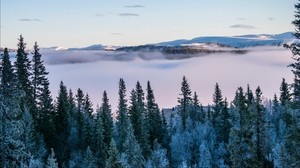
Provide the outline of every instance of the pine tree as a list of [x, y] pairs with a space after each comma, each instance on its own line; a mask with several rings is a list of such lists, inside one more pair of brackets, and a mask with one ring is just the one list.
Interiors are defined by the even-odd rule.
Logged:
[[219, 87], [219, 84], [217, 83], [216, 82], [215, 89], [213, 96], [213, 109], [214, 111], [212, 115], [212, 122], [215, 127], [217, 127], [217, 123], [219, 122], [219, 118], [221, 111], [222, 110], [224, 105], [222, 104], [224, 103], [223, 100], [222, 93]]
[[103, 94], [101, 109], [100, 116], [102, 118], [103, 126], [103, 137], [104, 147], [105, 151], [108, 151], [110, 144], [111, 144], [113, 124], [112, 118], [111, 107], [109, 103], [109, 99], [108, 99], [106, 91], [104, 91]]
[[91, 147], [87, 147], [87, 148], [84, 155], [83, 161], [81, 165], [82, 167], [87, 168], [97, 168], [96, 162], [96, 158], [94, 157], [92, 152], [90, 148]]
[[120, 163], [119, 153], [116, 147], [116, 145], [113, 139], [112, 139], [110, 143], [110, 147], [108, 151], [108, 154], [109, 156], [106, 163], [106, 167], [109, 168], [122, 168], [121, 161]]
[[126, 161], [129, 166], [131, 167], [138, 168], [142, 168], [144, 165], [144, 158], [142, 154], [142, 150], [139, 144], [134, 135], [132, 126], [130, 122], [128, 122], [128, 124], [126, 127], [126, 132], [127, 132], [126, 136], [125, 143], [124, 142], [125, 149], [122, 155], [123, 155], [123, 157]]
[[[108, 147], [105, 145], [108, 145], [104, 142], [105, 136], [105, 134], [104, 123], [101, 116], [103, 112], [102, 109], [102, 108], [96, 110], [97, 112], [97, 117], [95, 123], [95, 129], [93, 135], [93, 145], [92, 147], [95, 154], [95, 156], [97, 159], [97, 165], [100, 167], [105, 167], [105, 162], [107, 158], [107, 156], [106, 152]], [[104, 98], [103, 96], [103, 100], [104, 102]], [[102, 105], [104, 103], [103, 101]], [[105, 100], [107, 101], [109, 100]], [[107, 103], [109, 102], [105, 102]]]
[[16, 57], [15, 66], [16, 70], [16, 74], [18, 82], [18, 86], [20, 90], [23, 90], [26, 96], [23, 97], [21, 101], [21, 107], [24, 111], [23, 107], [28, 106], [30, 111], [32, 114], [35, 119], [36, 113], [36, 111], [34, 109], [34, 104], [32, 88], [32, 84], [30, 80], [31, 75], [31, 65], [30, 61], [28, 57], [28, 53], [26, 51], [26, 43], [25, 43], [23, 38], [22, 35], [20, 35]]
[[291, 96], [289, 92], [288, 84], [286, 82], [284, 78], [283, 77], [282, 82], [280, 88], [280, 101], [282, 106], [288, 105], [289, 104], [291, 100]]
[[92, 118], [93, 112], [93, 108], [92, 107], [93, 105], [90, 99], [88, 94], [86, 94], [85, 97], [84, 103], [84, 107], [83, 107], [85, 111], [86, 113], [87, 111], [87, 113], [90, 118]]
[[127, 101], [125, 97], [126, 97], [126, 88], [125, 83], [123, 79], [120, 79], [119, 84], [119, 90], [118, 95], [119, 93], [119, 99], [117, 113], [117, 119], [116, 126], [118, 134], [117, 145], [119, 152], [124, 152], [125, 148], [124, 143], [125, 143], [125, 139], [127, 135], [126, 127], [127, 127], [129, 121], [128, 116]]
[[180, 111], [182, 119], [182, 124], [184, 131], [186, 127], [186, 122], [188, 115], [190, 106], [192, 102], [192, 99], [190, 87], [187, 80], [185, 76], [183, 76], [183, 80], [181, 84], [181, 94], [182, 98], [178, 98], [178, 102], [180, 103]]
[[62, 81], [60, 84], [60, 88], [59, 93], [57, 98], [56, 109], [56, 114], [54, 123], [55, 123], [56, 138], [54, 148], [57, 158], [59, 166], [60, 165], [69, 158], [69, 151], [67, 143], [67, 140], [69, 136], [69, 129], [68, 121], [70, 116], [69, 113], [69, 108], [68, 95], [67, 90], [65, 85], [64, 85]]
[[155, 140], [154, 145], [154, 147], [152, 152], [150, 156], [145, 165], [146, 168], [168, 168], [169, 166], [169, 162], [167, 158], [167, 153], [165, 149], [161, 148], [161, 146]]
[[[42, 92], [45, 84], [46, 85], [49, 86], [49, 82], [47, 78], [46, 79], [46, 75], [48, 75], [48, 72], [46, 72], [46, 69], [41, 58], [42, 55], [39, 52], [39, 47], [37, 44], [37, 42], [35, 42], [32, 60], [32, 76], [33, 94], [33, 98], [36, 105], [39, 105], [41, 101]], [[39, 113], [38, 116], [36, 117], [39, 117]], [[38, 107], [39, 109], [39, 106]]]
[[258, 87], [255, 92], [254, 108], [255, 116], [255, 130], [254, 135], [255, 147], [255, 160], [253, 166], [260, 167], [273, 167], [269, 161], [268, 162], [267, 157], [270, 151], [269, 148], [267, 136], [267, 123], [265, 119], [266, 115], [266, 111], [262, 103], [262, 93], [260, 87]]
[[162, 120], [159, 108], [155, 100], [154, 94], [149, 81], [147, 83], [147, 113], [148, 117], [147, 117], [149, 124], [148, 123], [149, 131], [149, 142], [151, 146], [151, 147], [153, 150], [155, 138], [156, 140], [157, 138], [158, 143], [162, 143], [164, 136], [163, 129], [162, 131], [163, 125]]
[[[243, 167], [251, 167], [252, 162], [254, 155], [253, 147], [254, 145], [252, 140], [253, 132], [252, 125], [254, 124], [250, 122], [252, 122], [253, 118], [251, 115], [247, 106], [247, 103], [249, 103], [249, 94], [248, 94], [248, 99], [246, 98], [247, 96], [244, 95], [243, 88], [239, 87], [236, 93], [236, 94], [235, 98], [233, 102], [234, 108], [232, 109], [234, 126], [231, 128], [229, 142], [230, 159], [232, 163], [232, 167], [236, 168]], [[248, 90], [247, 93], [250, 93]]]
[[[300, 107], [300, 43], [297, 42], [297, 43], [292, 44], [290, 47], [292, 51], [293, 55], [293, 59], [296, 61], [289, 66], [293, 68], [292, 71], [294, 75], [294, 83], [292, 84], [293, 88], [293, 100], [295, 107], [299, 109]], [[291, 23], [293, 23], [295, 27], [295, 31], [294, 36], [298, 39], [300, 39], [300, 3], [298, 2], [295, 6], [296, 11], [295, 12], [295, 20]]]
[[148, 139], [149, 135], [148, 124], [148, 120], [146, 120], [146, 112], [144, 100], [144, 95], [143, 90], [139, 82], [137, 82], [135, 90], [132, 90], [130, 99], [131, 101], [131, 105], [129, 109], [129, 113], [133, 129], [134, 129], [134, 134], [142, 149], [144, 157], [146, 157], [150, 154], [149, 147]]
[[51, 152], [49, 156], [48, 157], [47, 161], [46, 168], [58, 168], [58, 164], [56, 158], [55, 159], [55, 154], [52, 148], [51, 151]]
[[2, 55], [2, 59], [0, 72], [1, 76], [1, 83], [0, 88], [2, 93], [4, 97], [10, 96], [11, 93], [14, 88], [15, 86], [16, 88], [15, 74], [13, 73], [13, 69], [9, 56], [8, 49], [6, 48], [5, 47], [3, 55], [1, 54]]

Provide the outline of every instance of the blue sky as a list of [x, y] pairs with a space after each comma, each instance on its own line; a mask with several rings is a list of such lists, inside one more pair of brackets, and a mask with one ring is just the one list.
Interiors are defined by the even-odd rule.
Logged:
[[22, 33], [30, 49], [36, 40], [43, 47], [59, 46], [64, 47], [79, 47], [88, 46], [93, 44], [114, 45], [119, 45], [123, 46], [145, 44], [178, 39], [189, 39], [200, 36], [212, 36], [216, 35], [229, 36], [233, 35], [266, 33], [275, 34], [294, 30], [293, 25], [290, 24], [294, 17], [294, 4], [298, 1], [294, 0], [184, 0], [86, 0], [1, 0], [1, 47], [16, 48], [18, 36]]

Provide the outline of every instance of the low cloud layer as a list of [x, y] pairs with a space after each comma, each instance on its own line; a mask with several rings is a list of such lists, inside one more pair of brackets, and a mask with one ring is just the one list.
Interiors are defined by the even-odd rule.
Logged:
[[248, 30], [255, 29], [257, 28], [254, 26], [242, 24], [237, 24], [235, 25], [231, 25], [230, 28], [244, 29]]
[[228, 98], [230, 102], [233, 98], [236, 90], [238, 86], [246, 87], [248, 83], [254, 91], [258, 85], [262, 88], [263, 96], [268, 98], [272, 98], [274, 94], [279, 92], [279, 88], [282, 78], [286, 78], [287, 82], [292, 82], [293, 75], [287, 67], [292, 61], [290, 51], [280, 47], [257, 47], [250, 48], [247, 54], [238, 55], [229, 53], [217, 54], [212, 54], [208, 56], [197, 56], [187, 59], [176, 59], [174, 60], [166, 59], [162, 53], [119, 53], [103, 51], [58, 51], [47, 49], [41, 50], [47, 69], [50, 72], [49, 77], [51, 84], [50, 88], [54, 97], [57, 97], [59, 82], [62, 81], [75, 92], [77, 88], [81, 88], [84, 92], [88, 92], [92, 100], [94, 105], [100, 104], [103, 90], [107, 91], [113, 111], [116, 110], [118, 98], [118, 82], [121, 77], [125, 79], [127, 90], [127, 97], [129, 98], [130, 90], [135, 87], [136, 81], [140, 81], [144, 90], [146, 87], [146, 82], [150, 79], [156, 98], [156, 100], [160, 107], [172, 107], [177, 105], [177, 99], [180, 93], [180, 85], [183, 75], [187, 76], [192, 90], [198, 93], [201, 102], [205, 105], [212, 103], [212, 97], [215, 83], [218, 82], [223, 92], [223, 96]]

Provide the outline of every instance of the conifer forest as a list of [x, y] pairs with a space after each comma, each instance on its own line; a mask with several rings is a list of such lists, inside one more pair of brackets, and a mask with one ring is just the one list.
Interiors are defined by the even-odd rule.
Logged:
[[[263, 101], [263, 90], [258, 86], [240, 87], [236, 89], [234, 100], [227, 100], [226, 95], [222, 94], [221, 84], [216, 83], [212, 96], [213, 100], [212, 105], [203, 105], [196, 92], [192, 91], [187, 76], [183, 76], [177, 105], [168, 111], [162, 110], [155, 98], [155, 89], [151, 87], [151, 81], [147, 82], [146, 88], [142, 88], [142, 84], [137, 80], [135, 88], [126, 88], [126, 81], [120, 76], [118, 94], [118, 104], [114, 112], [110, 104], [109, 94], [105, 90], [102, 94], [102, 100], [95, 109], [88, 94], [79, 88], [75, 90], [69, 89], [62, 81], [59, 86], [57, 97], [52, 97], [49, 86], [48, 72], [44, 64], [39, 45], [35, 43], [32, 53], [27, 51], [26, 43], [22, 35], [18, 38], [15, 62], [10, 61], [9, 51], [6, 47], [1, 55], [0, 76], [1, 74], [0, 91], [0, 168], [7, 168], [114, 168], [240, 168], [300, 168], [300, 45], [299, 41], [285, 46], [292, 52], [294, 63], [286, 66], [291, 67], [294, 78], [293, 82], [289, 83], [283, 78], [281, 83], [276, 83], [280, 92], [268, 101]], [[300, 2], [295, 7], [295, 19], [292, 23], [295, 27], [294, 37], [300, 41]]]

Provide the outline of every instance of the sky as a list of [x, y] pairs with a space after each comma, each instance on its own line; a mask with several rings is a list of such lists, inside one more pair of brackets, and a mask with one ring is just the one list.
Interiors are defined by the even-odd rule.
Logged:
[[293, 25], [291, 23], [294, 17], [294, 4], [298, 1], [294, 0], [184, 0], [77, 0], [1, 0], [1, 47], [16, 48], [17, 44], [17, 39], [21, 33], [29, 47], [33, 45], [36, 40], [41, 47], [51, 47], [55, 46], [66, 47], [82, 47], [97, 44], [123, 46], [146, 44], [178, 39], [189, 39], [201, 36], [228, 36], [246, 34], [258, 34], [263, 33], [276, 34], [294, 30]]

